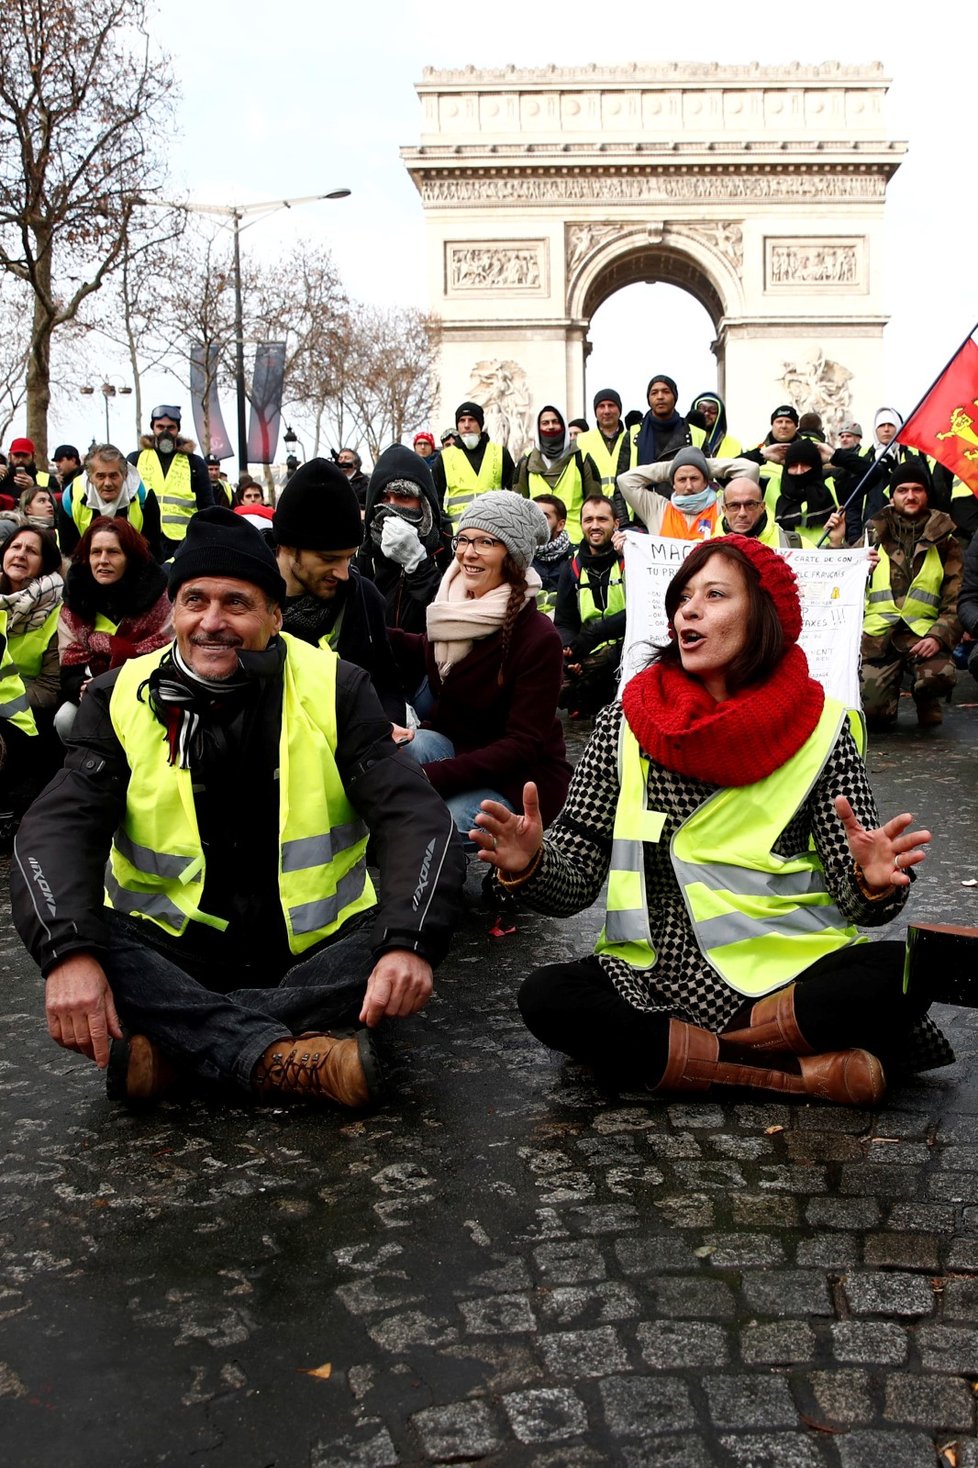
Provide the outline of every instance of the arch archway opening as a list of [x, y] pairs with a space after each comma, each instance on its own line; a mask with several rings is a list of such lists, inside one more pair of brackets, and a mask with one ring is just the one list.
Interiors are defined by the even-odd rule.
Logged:
[[624, 412], [647, 409], [646, 385], [654, 372], [665, 372], [675, 380], [679, 389], [678, 412], [685, 413], [696, 394], [723, 389], [715, 351], [716, 323], [708, 310], [687, 288], [658, 281], [651, 284], [642, 279], [606, 290], [592, 313], [588, 335], [589, 352], [585, 364], [585, 417], [593, 423], [592, 395], [601, 388], [614, 387], [621, 393]]

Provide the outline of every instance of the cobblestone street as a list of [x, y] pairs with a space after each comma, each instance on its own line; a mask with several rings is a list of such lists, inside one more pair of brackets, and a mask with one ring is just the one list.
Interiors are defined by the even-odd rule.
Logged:
[[[2, 1067], [3, 1136], [0, 1436], [10, 1468], [207, 1463], [208, 1468], [400, 1468], [431, 1463], [723, 1468], [978, 1468], [978, 1011], [939, 1010], [959, 1062], [893, 1090], [879, 1114], [811, 1105], [600, 1095], [588, 1073], [543, 1049], [523, 1027], [513, 1001], [520, 978], [536, 964], [587, 952], [600, 923], [596, 911], [565, 922], [519, 913], [513, 936], [493, 939], [479, 900], [480, 870], [467, 881], [471, 904], [428, 1011], [386, 1033], [393, 1095], [362, 1120], [331, 1111], [249, 1109], [193, 1095], [138, 1116], [109, 1103], [92, 1064], [56, 1048], [45, 1033], [38, 977], [7, 921], [2, 951], [9, 1031]], [[911, 808], [936, 837], [908, 911], [917, 918], [978, 924], [976, 825], [977, 707], [951, 708], [943, 729], [919, 734], [905, 700], [900, 731], [874, 740], [868, 762], [883, 814]], [[975, 697], [966, 676], [958, 698]]]

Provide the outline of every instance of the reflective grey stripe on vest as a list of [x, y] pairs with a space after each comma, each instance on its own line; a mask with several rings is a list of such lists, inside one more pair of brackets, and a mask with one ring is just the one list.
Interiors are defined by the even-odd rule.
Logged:
[[808, 935], [822, 933], [828, 928], [845, 929], [845, 920], [835, 905], [822, 905], [815, 907], [801, 907], [777, 916], [776, 927], [740, 913], [733, 912], [696, 922], [695, 928], [697, 939], [705, 953], [728, 944], [771, 936], [778, 938], [793, 935]]
[[891, 588], [887, 588], [870, 592], [868, 599], [869, 603], [880, 602], [886, 602], [892, 600]]
[[[919, 588], [912, 588], [912, 600], [938, 608], [940, 607], [940, 597], [935, 594]], [[907, 596], [910, 597], [909, 590]]]
[[9, 675], [19, 675], [22, 671], [20, 665], [13, 661], [3, 664], [3, 676], [6, 677]]
[[610, 866], [611, 871], [644, 873], [644, 843], [640, 840], [621, 838], [613, 838]]
[[125, 830], [120, 828], [114, 835], [114, 844], [123, 857], [141, 872], [162, 878], [179, 880], [184, 877], [190, 867], [195, 866], [199, 868], [202, 858], [162, 853], [134, 842]]
[[282, 848], [282, 872], [292, 872], [330, 864], [336, 856], [352, 847], [367, 836], [367, 830], [362, 821], [359, 820], [334, 827], [325, 835], [306, 837], [284, 842]]
[[697, 881], [716, 891], [726, 891], [739, 896], [765, 898], [771, 896], [799, 897], [827, 891], [823, 872], [815, 869], [808, 869], [793, 873], [775, 874], [722, 863], [684, 863], [674, 856], [674, 867], [684, 887]]
[[605, 918], [605, 938], [610, 943], [651, 943], [647, 909], [607, 910]]
[[[0, 705], [0, 717], [9, 717], [13, 715], [27, 710], [29, 706], [26, 692], [18, 697]], [[3, 674], [6, 675], [6, 667]]]
[[359, 896], [363, 889], [366, 876], [366, 863], [360, 860], [338, 883], [335, 895], [293, 907], [289, 911], [293, 933], [298, 935], [316, 931], [334, 923], [342, 910]]
[[196, 504], [193, 496], [187, 496], [175, 494], [162, 494], [159, 498], [160, 505], [170, 505], [178, 507], [186, 507], [188, 511], [192, 513], [192, 506]]
[[105, 886], [113, 908], [122, 912], [142, 914], [150, 918], [166, 921], [174, 928], [181, 929], [188, 921], [187, 916], [164, 895], [160, 893], [136, 893], [122, 887], [108, 865], [105, 872]]

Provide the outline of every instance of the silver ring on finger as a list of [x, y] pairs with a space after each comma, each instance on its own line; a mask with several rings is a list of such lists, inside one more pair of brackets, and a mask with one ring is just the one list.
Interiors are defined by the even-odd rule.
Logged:
[[498, 845], [497, 837], [494, 835], [492, 835], [492, 849], [494, 853], [497, 849]]

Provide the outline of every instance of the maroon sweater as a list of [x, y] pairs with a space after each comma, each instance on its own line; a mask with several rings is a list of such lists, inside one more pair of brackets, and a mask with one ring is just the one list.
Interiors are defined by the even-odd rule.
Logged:
[[550, 621], [529, 602], [515, 620], [502, 680], [499, 685], [500, 633], [476, 640], [470, 652], [441, 680], [427, 636], [389, 628], [389, 638], [406, 687], [418, 687], [426, 672], [435, 704], [422, 726], [433, 728], [451, 740], [457, 752], [453, 758], [423, 765], [433, 787], [444, 797], [487, 786], [498, 791], [521, 812], [524, 782], [531, 780], [537, 784], [544, 826], [549, 825], [563, 807], [571, 772], [566, 756], [562, 729], [556, 710], [563, 674], [562, 642]]

